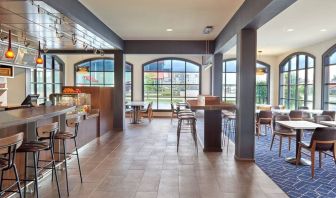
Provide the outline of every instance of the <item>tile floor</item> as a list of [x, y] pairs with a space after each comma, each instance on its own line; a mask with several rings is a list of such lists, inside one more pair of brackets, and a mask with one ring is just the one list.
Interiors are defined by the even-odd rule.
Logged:
[[[146, 119], [145, 124], [137, 125], [127, 125], [127, 129], [123, 133], [109, 134], [93, 141], [81, 149], [80, 154], [84, 182], [80, 184], [76, 161], [71, 162], [69, 166], [70, 192], [70, 197], [91, 198], [188, 198], [226, 198], [239, 197], [243, 198], [254, 197], [262, 198], [267, 197], [288, 197], [255, 163], [235, 161], [233, 157], [233, 143], [229, 149], [229, 153], [202, 153], [201, 148], [197, 157], [190, 134], [182, 134], [179, 153], [176, 152], [176, 120], [172, 122], [168, 119], [155, 119], [149, 124]], [[58, 197], [55, 185], [50, 183], [52, 178], [48, 177], [40, 184], [40, 198]], [[66, 197], [64, 171], [59, 171], [61, 185], [62, 197]]]

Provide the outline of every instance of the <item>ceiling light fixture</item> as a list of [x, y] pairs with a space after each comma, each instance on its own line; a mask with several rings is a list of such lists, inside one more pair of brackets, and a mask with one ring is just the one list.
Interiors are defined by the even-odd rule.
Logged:
[[72, 36], [72, 44], [75, 46], [77, 42], [77, 38], [75, 33], [73, 33]]
[[203, 34], [209, 34], [213, 31], [214, 27], [209, 25], [210, 26], [206, 26], [203, 30]]
[[47, 43], [44, 39], [43, 49], [42, 49], [44, 53], [47, 53], [49, 49], [47, 47]]
[[26, 38], [25, 36], [24, 41], [23, 43], [25, 47], [27, 47], [31, 44], [30, 43], [27, 39], [27, 36]]
[[9, 30], [8, 37], [9, 41], [8, 44], [8, 48], [6, 52], [5, 53], [5, 57], [8, 59], [13, 59], [15, 55], [11, 47], [11, 30]]
[[103, 50], [100, 50], [100, 55], [102, 56], [106, 55], [105, 54]]
[[41, 56], [40, 41], [38, 43], [38, 55], [36, 59], [36, 64], [43, 64], [43, 60]]
[[326, 30], [328, 29], [322, 29], [319, 31], [324, 32], [328, 31]]
[[171, 28], [167, 28], [166, 31], [168, 32], [172, 32], [174, 30]]
[[206, 40], [206, 43], [205, 56], [202, 57], [202, 59], [204, 70], [207, 70], [212, 67], [213, 63], [212, 65], [212, 58], [211, 56], [208, 57], [209, 54], [210, 56], [210, 43], [209, 40]]
[[286, 32], [293, 32], [295, 30], [291, 28], [290, 28], [286, 30], [288, 31]]

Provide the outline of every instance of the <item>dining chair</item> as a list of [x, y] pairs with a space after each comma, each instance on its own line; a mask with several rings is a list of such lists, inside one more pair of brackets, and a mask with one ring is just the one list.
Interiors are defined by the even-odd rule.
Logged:
[[318, 128], [314, 131], [310, 142], [307, 142], [303, 141], [299, 142], [298, 155], [296, 161], [296, 165], [298, 165], [302, 153], [305, 154], [302, 150], [303, 149], [310, 151], [311, 163], [311, 174], [312, 178], [314, 177], [315, 161], [315, 152], [318, 151], [319, 153], [319, 168], [323, 167], [322, 166], [322, 152], [326, 153], [328, 151], [332, 152], [332, 156], [334, 160], [334, 161], [336, 165], [336, 129], [334, 128], [328, 127], [326, 128]]
[[153, 101], [149, 102], [147, 108], [141, 111], [140, 110], [141, 116], [141, 117], [146, 116], [147, 116], [148, 120], [151, 121], [152, 119], [153, 113], [152, 106], [153, 102], [151, 102]]
[[328, 115], [316, 115], [314, 118], [314, 122], [318, 124], [322, 121], [332, 121], [332, 118]]
[[267, 111], [261, 110], [257, 119], [257, 123], [256, 124], [258, 139], [259, 139], [261, 132], [261, 127], [264, 126], [265, 128], [265, 132], [267, 135], [267, 128], [271, 130], [272, 134], [273, 133], [273, 129], [272, 125], [273, 121], [273, 116], [272, 111]]
[[335, 120], [335, 111], [323, 111], [321, 115], [328, 115], [333, 119], [331, 120]]
[[284, 138], [288, 138], [288, 149], [290, 152], [291, 146], [291, 138], [295, 137], [296, 135], [297, 134], [293, 131], [277, 123], [277, 121], [290, 121], [290, 117], [287, 115], [278, 115], [274, 117], [275, 121], [275, 126], [273, 132], [272, 140], [271, 143], [270, 150], [272, 150], [274, 140], [276, 136], [279, 136], [279, 157], [281, 157], [282, 149], [282, 139]]
[[298, 110], [294, 110], [290, 111], [289, 115], [290, 119], [294, 121], [297, 120], [303, 120], [303, 115], [302, 111]]

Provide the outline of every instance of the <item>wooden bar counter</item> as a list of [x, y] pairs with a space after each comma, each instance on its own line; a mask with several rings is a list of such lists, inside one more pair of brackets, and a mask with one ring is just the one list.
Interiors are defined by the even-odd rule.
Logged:
[[[235, 111], [236, 107], [235, 105], [220, 102], [219, 97], [209, 96], [199, 96], [199, 100], [186, 100], [191, 110], [196, 111], [197, 121], [197, 132], [198, 138], [203, 148], [203, 152], [222, 152], [222, 110]], [[209, 100], [206, 98], [209, 97]]]

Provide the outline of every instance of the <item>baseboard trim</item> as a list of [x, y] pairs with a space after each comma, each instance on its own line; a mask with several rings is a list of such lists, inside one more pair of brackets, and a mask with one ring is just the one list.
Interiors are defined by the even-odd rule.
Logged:
[[241, 158], [235, 155], [234, 154], [234, 159], [238, 161], [242, 161], [251, 162], [255, 162], [255, 159], [245, 158]]

